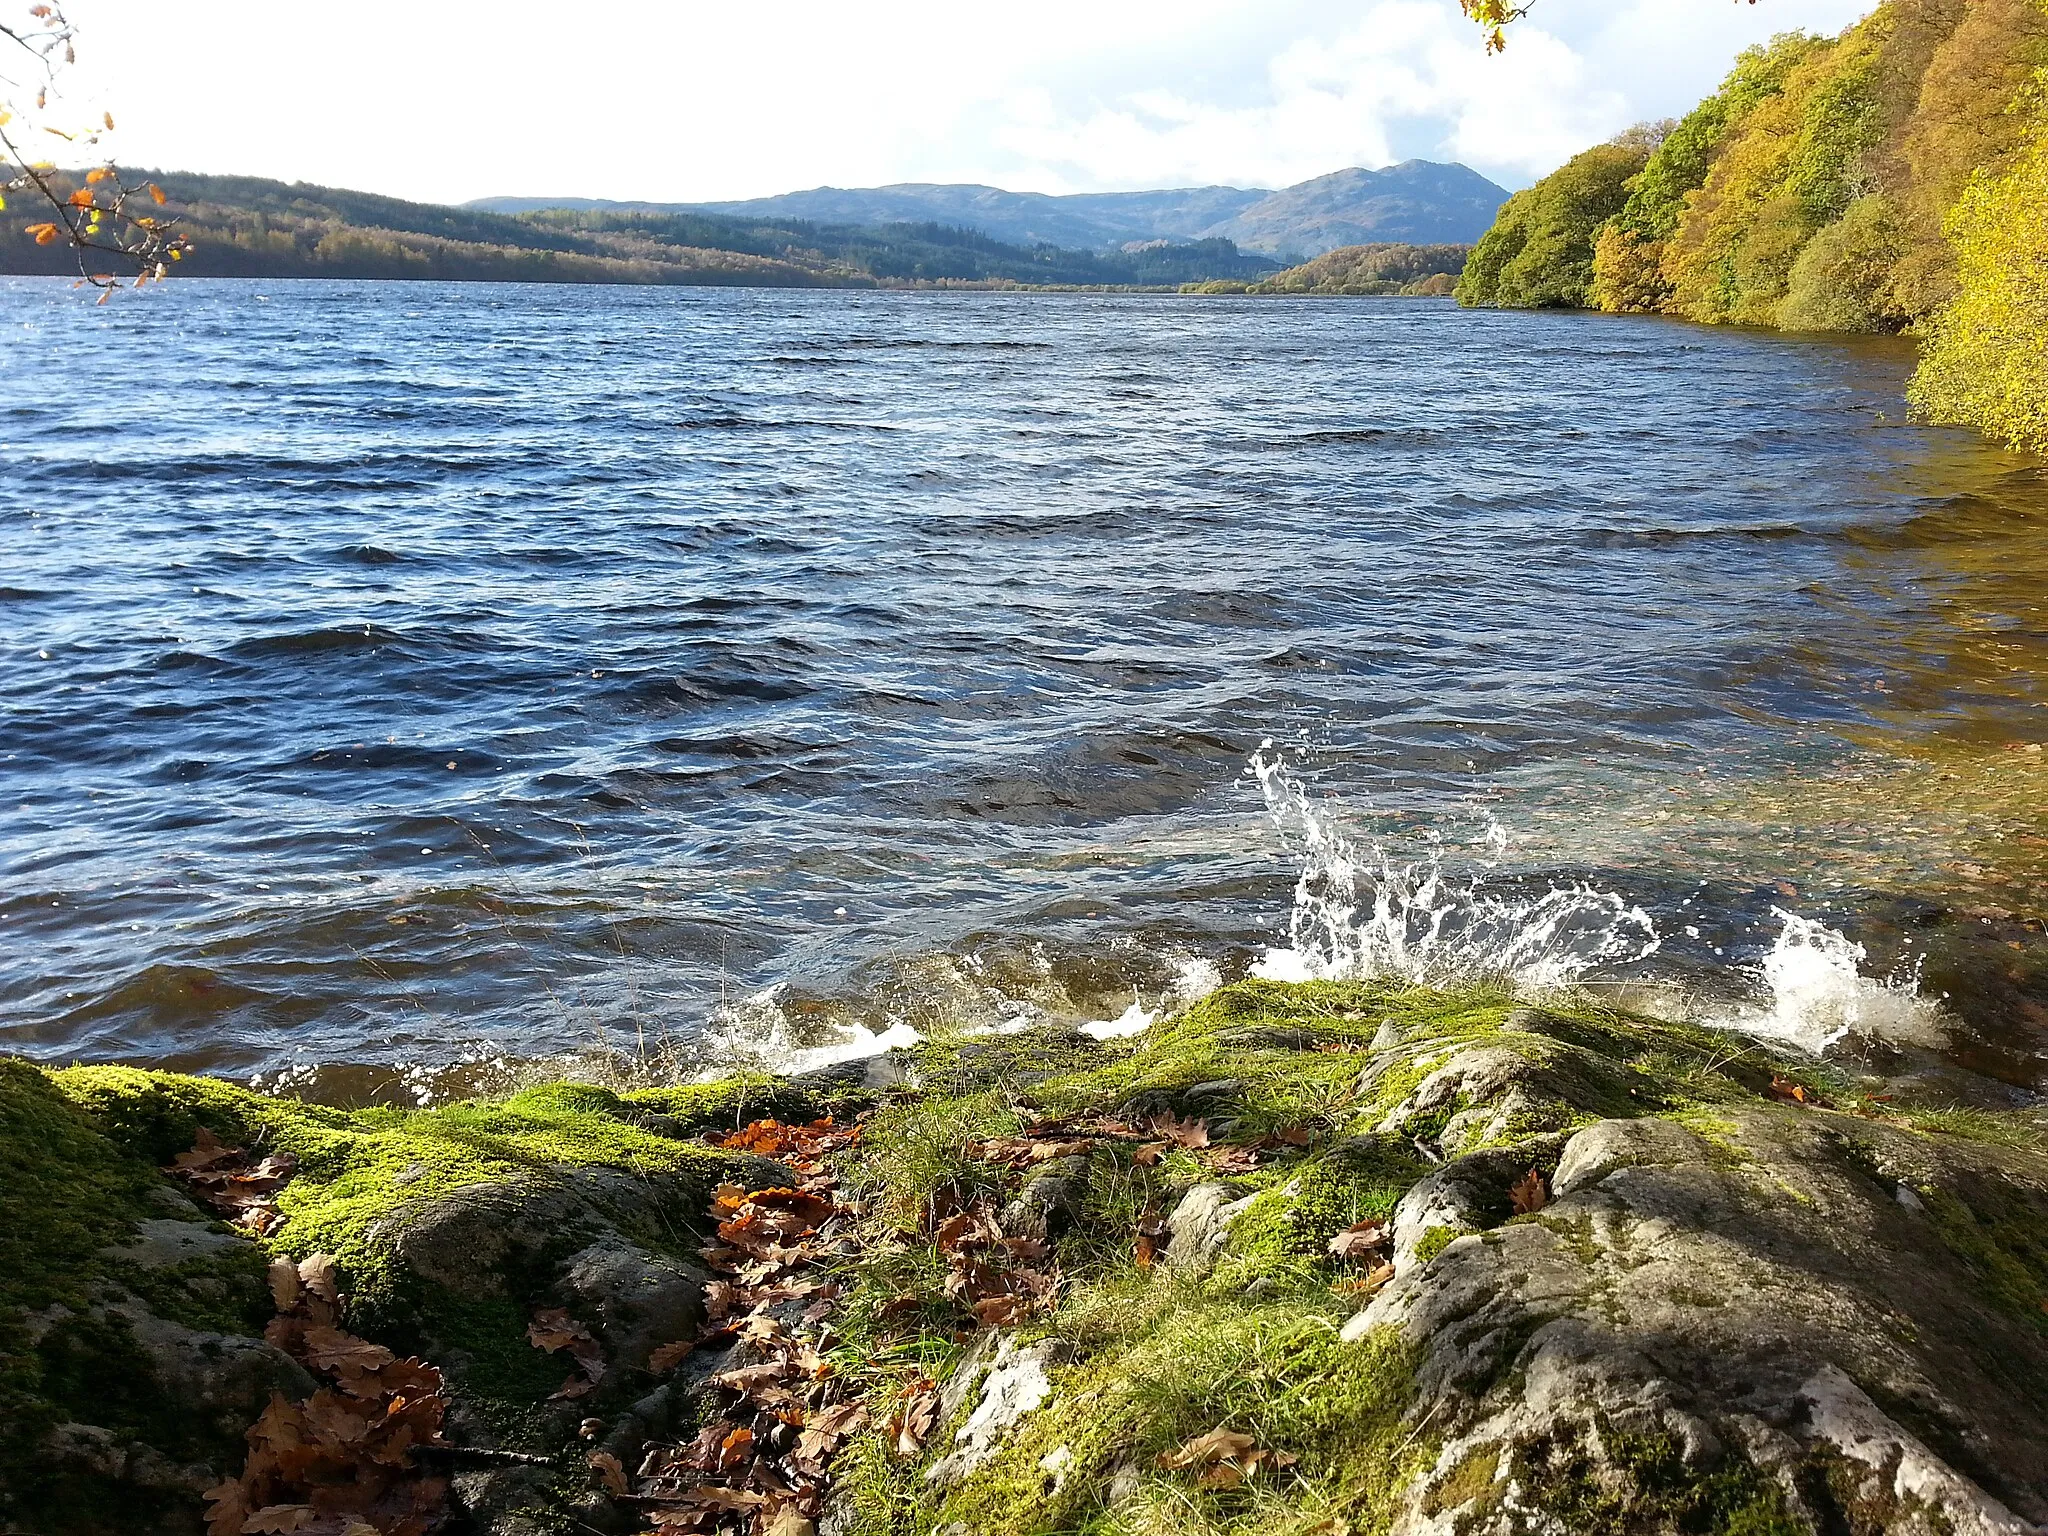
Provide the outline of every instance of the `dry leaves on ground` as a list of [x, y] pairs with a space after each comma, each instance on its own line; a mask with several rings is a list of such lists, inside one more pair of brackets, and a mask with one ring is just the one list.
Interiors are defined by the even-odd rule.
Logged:
[[812, 1271], [823, 1259], [850, 1251], [853, 1240], [852, 1212], [840, 1202], [825, 1156], [856, 1143], [861, 1129], [827, 1119], [800, 1126], [760, 1120], [717, 1141], [724, 1148], [778, 1158], [800, 1177], [797, 1185], [748, 1191], [734, 1184], [719, 1187], [711, 1209], [718, 1242], [701, 1250], [717, 1277], [705, 1290], [707, 1329], [698, 1337], [656, 1349], [649, 1366], [666, 1372], [694, 1353], [718, 1345], [727, 1348], [724, 1359], [707, 1381], [722, 1394], [719, 1413], [688, 1443], [649, 1443], [631, 1473], [593, 1452], [590, 1467], [605, 1489], [634, 1503], [657, 1531], [668, 1533], [747, 1533], [751, 1536], [811, 1536], [819, 1517], [829, 1462], [846, 1439], [866, 1426], [867, 1412], [820, 1352], [826, 1341], [821, 1326], [840, 1287]]
[[594, 1392], [606, 1373], [606, 1366], [599, 1343], [587, 1328], [571, 1319], [564, 1308], [546, 1308], [535, 1310], [527, 1331], [529, 1342], [548, 1353], [567, 1351], [576, 1362], [576, 1370], [552, 1396], [550, 1400], [577, 1400]]
[[282, 1221], [272, 1197], [296, 1174], [297, 1161], [288, 1151], [261, 1155], [252, 1149], [226, 1146], [208, 1128], [199, 1127], [192, 1150], [177, 1155], [167, 1172], [188, 1187], [202, 1203], [233, 1224], [258, 1236], [268, 1236]]
[[1337, 1259], [1356, 1262], [1378, 1258], [1391, 1245], [1392, 1234], [1389, 1228], [1377, 1220], [1367, 1219], [1356, 1223], [1335, 1235], [1328, 1243], [1328, 1252]]
[[1829, 1101], [1810, 1088], [1803, 1084], [1774, 1073], [1766, 1093], [1771, 1099], [1813, 1107], [1829, 1108]]
[[341, 1305], [331, 1258], [318, 1253], [295, 1265], [283, 1257], [272, 1261], [269, 1283], [280, 1312], [266, 1328], [266, 1340], [291, 1355], [325, 1383], [302, 1404], [276, 1394], [247, 1435], [250, 1451], [241, 1475], [207, 1491], [209, 1536], [370, 1536], [427, 1536], [447, 1519], [447, 1482], [413, 1468], [412, 1452], [446, 1445], [439, 1434], [448, 1404], [438, 1369], [345, 1332], [337, 1326]]
[[1259, 1447], [1252, 1436], [1218, 1428], [1188, 1441], [1175, 1450], [1158, 1456], [1158, 1465], [1167, 1470], [1194, 1472], [1197, 1487], [1235, 1487], [1267, 1467], [1278, 1469], [1293, 1465], [1298, 1459], [1289, 1453]]

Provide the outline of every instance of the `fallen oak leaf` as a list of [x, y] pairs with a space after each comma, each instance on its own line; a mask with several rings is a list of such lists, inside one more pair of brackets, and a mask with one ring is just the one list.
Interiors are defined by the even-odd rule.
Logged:
[[202, 1496], [206, 1503], [205, 1515], [209, 1536], [241, 1536], [244, 1521], [251, 1512], [243, 1482], [238, 1479], [227, 1479], [204, 1492]]
[[254, 1511], [245, 1518], [241, 1530], [251, 1536], [286, 1536], [313, 1522], [318, 1514], [313, 1506], [305, 1504], [274, 1504]]
[[1327, 1246], [1331, 1256], [1344, 1260], [1357, 1260], [1369, 1257], [1388, 1242], [1391, 1234], [1385, 1226], [1376, 1220], [1366, 1218], [1332, 1237]]
[[1191, 1150], [1207, 1147], [1209, 1143], [1209, 1127], [1207, 1121], [1194, 1118], [1180, 1119], [1169, 1112], [1155, 1117], [1147, 1125], [1151, 1133], [1169, 1143]]
[[1519, 1215], [1530, 1215], [1542, 1210], [1550, 1203], [1550, 1193], [1541, 1170], [1531, 1169], [1509, 1189], [1509, 1196], [1515, 1213]]
[[697, 1348], [697, 1340], [682, 1340], [660, 1346], [651, 1353], [648, 1362], [648, 1369], [656, 1374], [666, 1374]]
[[622, 1462], [615, 1454], [604, 1451], [594, 1451], [587, 1454], [586, 1461], [598, 1474], [605, 1489], [615, 1496], [625, 1496], [629, 1491], [629, 1486]]

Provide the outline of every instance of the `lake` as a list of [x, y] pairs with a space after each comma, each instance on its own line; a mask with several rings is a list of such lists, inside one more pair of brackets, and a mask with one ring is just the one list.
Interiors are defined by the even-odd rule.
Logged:
[[0, 281], [7, 388], [0, 401], [0, 1048], [44, 1060], [111, 1060], [228, 1072], [335, 1097], [427, 1096], [497, 1083], [537, 1062], [660, 1076], [736, 1059], [816, 1062], [931, 1030], [1070, 1018], [1113, 1034], [1245, 971], [1609, 984], [1629, 999], [1826, 1044], [1849, 1031], [1866, 1051], [1928, 1050], [2015, 1088], [2048, 1088], [2045, 791], [2048, 485], [2030, 462], [1903, 419], [1909, 343], [1752, 333], [1625, 317], [1462, 311], [1442, 301], [189, 281], [95, 307], [61, 283]]

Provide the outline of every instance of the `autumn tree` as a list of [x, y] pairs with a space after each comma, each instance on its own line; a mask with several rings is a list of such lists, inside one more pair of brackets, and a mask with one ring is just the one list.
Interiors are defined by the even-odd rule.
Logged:
[[[102, 290], [101, 303], [125, 282], [162, 281], [190, 247], [171, 218], [157, 213], [168, 199], [154, 182], [128, 183], [111, 159], [101, 157], [103, 137], [114, 129], [113, 117], [104, 111], [93, 124], [68, 123], [61, 86], [64, 73], [76, 63], [76, 29], [58, 5], [38, 2], [17, 17], [0, 20], [0, 178], [0, 210], [9, 194], [42, 203], [50, 217], [27, 227], [26, 234], [43, 245], [64, 244], [76, 255], [80, 282]], [[90, 154], [83, 174], [74, 178], [32, 153], [49, 136]]]

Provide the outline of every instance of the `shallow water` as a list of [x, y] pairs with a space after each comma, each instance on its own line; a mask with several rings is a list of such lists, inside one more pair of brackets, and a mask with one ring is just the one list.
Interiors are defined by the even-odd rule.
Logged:
[[0, 401], [0, 1046], [44, 1059], [111, 1059], [381, 1085], [469, 1080], [497, 1059], [616, 1049], [680, 1059], [770, 1042], [850, 1050], [891, 1027], [1142, 1015], [1347, 921], [1314, 868], [1298, 890], [1307, 821], [1269, 816], [1254, 753], [1371, 869], [1440, 868], [1429, 898], [1388, 921], [1447, 919], [1463, 965], [1500, 961], [1472, 910], [1556, 910], [1555, 888], [1644, 918], [1656, 943], [1611, 945], [1579, 907], [1544, 960], [1574, 980], [1647, 980], [1700, 1011], [1775, 1007], [1765, 967], [1796, 915], [1869, 950], [1854, 970], [1948, 997], [1951, 1054], [2012, 1084], [2048, 1086], [2048, 986], [2035, 985], [2042, 771], [2048, 486], [2024, 460], [1901, 420], [1909, 348], [1601, 317], [1463, 312], [1438, 301], [1269, 302], [1098, 295], [872, 294], [188, 281], [95, 310], [61, 284], [0, 283], [7, 391]]

